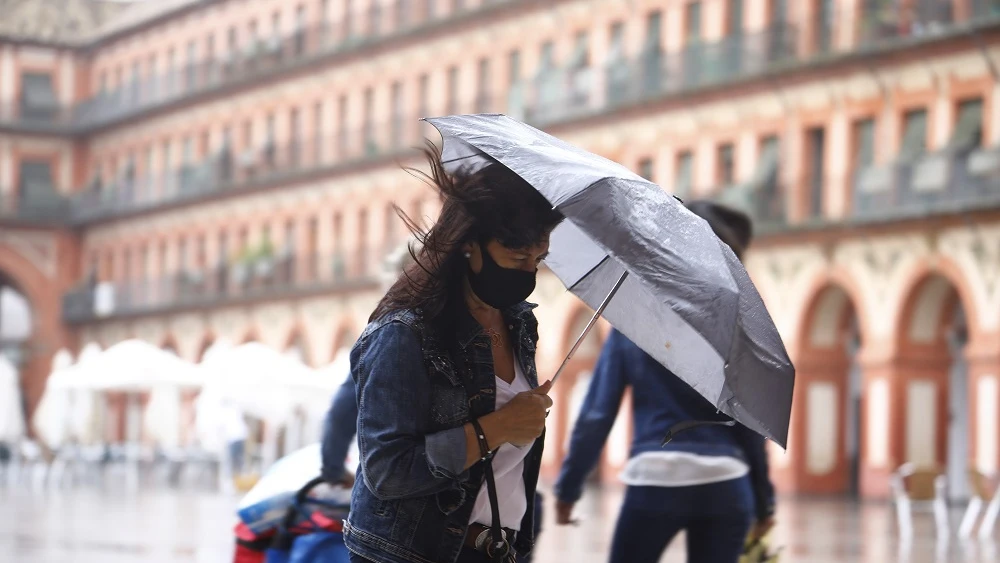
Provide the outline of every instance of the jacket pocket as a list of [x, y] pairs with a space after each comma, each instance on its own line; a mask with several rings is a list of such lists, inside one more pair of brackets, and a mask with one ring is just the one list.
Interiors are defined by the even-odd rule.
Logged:
[[450, 428], [466, 422], [469, 416], [469, 410], [466, 397], [466, 390], [462, 386], [436, 385], [432, 388], [431, 409], [431, 417], [434, 425], [443, 428]]

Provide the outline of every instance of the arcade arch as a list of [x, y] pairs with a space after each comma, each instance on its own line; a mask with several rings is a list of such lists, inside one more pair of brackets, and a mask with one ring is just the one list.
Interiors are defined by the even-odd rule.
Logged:
[[858, 353], [862, 344], [862, 334], [856, 300], [846, 287], [829, 280], [814, 293], [807, 306], [796, 357], [796, 395], [793, 407], [789, 445], [790, 464], [776, 464], [777, 477], [788, 489], [859, 495], [862, 452], [863, 385]]
[[969, 406], [968, 366], [965, 352], [970, 339], [970, 312], [974, 311], [963, 298], [960, 282], [944, 274], [929, 272], [915, 280], [904, 297], [895, 336], [899, 364], [903, 370], [905, 389], [903, 393], [905, 419], [903, 459], [921, 466], [941, 468], [946, 474], [949, 498], [955, 502], [968, 497], [968, 475], [971, 439], [976, 422]]

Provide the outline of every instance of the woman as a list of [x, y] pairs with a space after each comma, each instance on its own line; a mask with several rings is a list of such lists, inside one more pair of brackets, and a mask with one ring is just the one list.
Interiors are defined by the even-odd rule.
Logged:
[[[358, 411], [354, 380], [348, 377], [335, 394], [325, 424], [322, 445], [322, 475], [328, 484], [349, 487], [355, 484], [355, 475], [346, 470], [345, 465], [351, 445], [355, 442]], [[541, 531], [544, 497], [542, 493], [536, 490], [534, 501], [533, 541], [537, 542]], [[531, 554], [517, 556], [517, 563], [531, 563], [532, 559]]]
[[[582, 495], [583, 481], [595, 466], [615, 420], [626, 387], [632, 386], [634, 433], [630, 459], [621, 477], [628, 486], [614, 536], [610, 561], [614, 563], [656, 563], [679, 530], [686, 530], [688, 562], [696, 563], [737, 563], [754, 519], [757, 523], [753, 535], [760, 536], [773, 525], [774, 493], [769, 479], [764, 439], [742, 426], [701, 425], [677, 435], [663, 448], [660, 443], [667, 429], [679, 422], [725, 420], [710, 403], [620, 333], [614, 330], [605, 344], [594, 373], [556, 487], [558, 524], [570, 523], [573, 506]], [[746, 215], [709, 202], [693, 202], [688, 208], [706, 220], [717, 235], [740, 257], [751, 240], [751, 223]]]
[[547, 253], [549, 234], [562, 218], [540, 194], [507, 168], [494, 164], [475, 172], [445, 173], [435, 149], [427, 150], [433, 183], [442, 195], [443, 205], [438, 221], [421, 238], [422, 248], [413, 255], [414, 260], [379, 303], [351, 353], [351, 368], [357, 391], [360, 463], [344, 535], [354, 563], [465, 563], [510, 560], [531, 551], [534, 495], [541, 459], [545, 414], [552, 401], [547, 395], [550, 382], [538, 387], [534, 358], [538, 327], [530, 305], [523, 302], [534, 289], [537, 266]]

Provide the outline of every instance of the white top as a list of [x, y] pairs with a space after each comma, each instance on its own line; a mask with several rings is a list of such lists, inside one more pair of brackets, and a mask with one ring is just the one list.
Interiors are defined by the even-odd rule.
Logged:
[[229, 443], [245, 440], [248, 436], [248, 429], [242, 411], [231, 405], [226, 405], [222, 407], [220, 415], [222, 431], [225, 438]]
[[653, 451], [640, 454], [629, 460], [619, 478], [628, 486], [649, 486], [672, 487], [693, 486], [721, 482], [739, 478], [749, 474], [749, 467], [742, 460], [727, 456], [708, 456], [678, 451]]
[[[504, 443], [495, 454], [492, 461], [500, 513], [501, 526], [518, 531], [527, 507], [523, 474], [524, 459], [530, 451], [531, 444], [522, 448]], [[496, 376], [496, 409], [500, 408], [509, 402], [516, 394], [532, 390], [515, 358], [515, 379], [509, 384]], [[492, 522], [492, 514], [490, 506], [487, 485], [484, 481], [476, 500], [469, 522], [490, 526]]]

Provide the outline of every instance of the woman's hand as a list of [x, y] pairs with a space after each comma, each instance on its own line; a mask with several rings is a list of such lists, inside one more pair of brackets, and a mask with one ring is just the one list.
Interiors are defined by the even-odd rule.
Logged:
[[492, 432], [493, 436], [489, 441], [491, 448], [497, 449], [502, 444], [512, 444], [520, 448], [529, 445], [545, 431], [545, 411], [552, 406], [552, 399], [547, 395], [552, 386], [551, 380], [546, 382], [530, 391], [519, 393], [505, 405], [488, 415], [493, 430], [487, 429], [487, 439]]
[[764, 537], [774, 527], [775, 523], [773, 516], [756, 522], [751, 529], [751, 541], [754, 542], [758, 541]]
[[533, 390], [517, 394], [505, 405], [496, 411], [498, 429], [503, 441], [519, 447], [528, 446], [544, 432], [546, 412], [552, 405], [553, 401], [547, 394], [551, 388], [553, 382], [549, 381]]
[[[553, 405], [552, 400], [547, 394], [553, 384], [549, 381], [533, 390], [517, 394], [505, 405], [499, 409], [482, 417], [478, 420], [483, 430], [488, 447], [494, 451], [504, 444], [509, 443], [517, 447], [523, 447], [531, 444], [544, 432], [546, 413], [547, 409]], [[467, 422], [465, 426], [466, 438], [466, 470], [482, 458], [480, 447], [473, 426]]]

